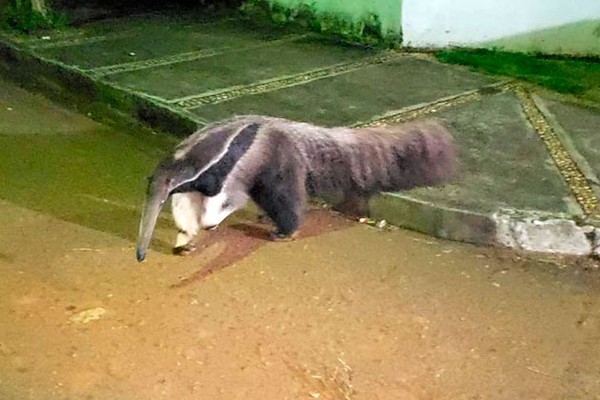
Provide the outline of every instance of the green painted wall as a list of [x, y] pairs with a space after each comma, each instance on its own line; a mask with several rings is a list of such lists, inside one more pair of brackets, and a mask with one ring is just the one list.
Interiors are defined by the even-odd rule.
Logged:
[[476, 47], [492, 47], [512, 51], [538, 52], [554, 54], [600, 55], [600, 0], [497, 0], [407, 0], [403, 2], [402, 21], [403, 45], [414, 47], [437, 48], [451, 46]]
[[331, 13], [356, 21], [360, 20], [366, 17], [371, 13], [378, 15], [380, 19], [384, 33], [390, 31], [396, 34], [401, 33], [401, 20], [402, 0], [269, 0], [273, 3], [277, 3], [285, 7], [293, 8], [301, 4], [311, 4], [315, 7], [317, 11]]

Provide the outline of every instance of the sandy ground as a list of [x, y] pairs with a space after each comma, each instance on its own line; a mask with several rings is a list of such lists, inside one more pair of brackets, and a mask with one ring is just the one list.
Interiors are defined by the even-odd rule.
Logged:
[[312, 211], [300, 239], [283, 244], [264, 241], [265, 227], [256, 224], [251, 213], [243, 213], [215, 232], [204, 235], [200, 252], [187, 258], [170, 255], [167, 251], [151, 251], [146, 262], [137, 264], [132, 242], [3, 202], [0, 206], [0, 337], [0, 399], [510, 399], [600, 399], [599, 280], [592, 263], [560, 260], [536, 260], [514, 254], [441, 241], [400, 230], [382, 230], [348, 222], [326, 211]]

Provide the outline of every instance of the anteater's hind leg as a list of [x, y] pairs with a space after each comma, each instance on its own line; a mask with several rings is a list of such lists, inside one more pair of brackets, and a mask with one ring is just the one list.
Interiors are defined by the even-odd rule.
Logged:
[[265, 212], [268, 217], [275, 225], [276, 229], [271, 235], [271, 239], [279, 241], [290, 239], [294, 237], [302, 221], [306, 206], [306, 197], [304, 185], [299, 176], [300, 174], [292, 168], [280, 170], [272, 170], [262, 174], [250, 192], [253, 201]]
[[344, 192], [343, 200], [333, 206], [333, 209], [351, 218], [368, 217], [369, 215], [369, 196], [363, 193], [359, 190], [349, 190]]
[[174, 254], [185, 255], [192, 253], [196, 250], [195, 238], [200, 228], [199, 220], [200, 212], [200, 207], [202, 200], [202, 194], [194, 192], [188, 193], [177, 193], [172, 195], [172, 213], [174, 221], [178, 229], [178, 233], [173, 251]]

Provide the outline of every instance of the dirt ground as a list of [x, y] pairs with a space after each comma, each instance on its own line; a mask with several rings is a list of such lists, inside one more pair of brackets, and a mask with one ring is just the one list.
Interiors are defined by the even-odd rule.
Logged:
[[[312, 211], [300, 239], [283, 244], [264, 241], [265, 227], [255, 223], [252, 213], [242, 213], [224, 226], [203, 236], [200, 252], [187, 258], [170, 255], [166, 249], [150, 252], [146, 262], [137, 264], [131, 241], [6, 203], [0, 202], [0, 340], [0, 399], [31, 399], [511, 399], [600, 399], [600, 283], [593, 263], [531, 257], [443, 241], [400, 230], [383, 230], [349, 222], [326, 211]], [[175, 233], [165, 229], [158, 234], [168, 238]]]
[[123, 132], [108, 128], [0, 81], [0, 358], [0, 400], [6, 400], [303, 399], [373, 400], [452, 399], [600, 399], [600, 274], [594, 262], [529, 256], [438, 240], [402, 230], [379, 229], [345, 220], [325, 210], [312, 211], [298, 240], [284, 243], [266, 242], [266, 229], [251, 211], [240, 212], [217, 230], [203, 235], [199, 253], [185, 259], [169, 254], [176, 233], [168, 215], [161, 216], [147, 261], [137, 264], [134, 247], [146, 175], [173, 140], [146, 132]]

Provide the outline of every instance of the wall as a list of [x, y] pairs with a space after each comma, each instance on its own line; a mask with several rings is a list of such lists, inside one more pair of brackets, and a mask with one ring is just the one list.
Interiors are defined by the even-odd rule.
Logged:
[[489, 47], [496, 46], [510, 50], [529, 51], [541, 51], [549, 53], [570, 53], [600, 55], [600, 0], [423, 0], [404, 0], [402, 13], [403, 17], [402, 25], [404, 45], [414, 47], [442, 47], [456, 45], [476, 47]]
[[292, 8], [302, 3], [314, 5], [317, 11], [334, 13], [341, 16], [346, 16], [353, 21], [357, 21], [367, 16], [371, 13], [378, 15], [381, 21], [384, 33], [390, 31], [397, 34], [400, 33], [401, 25], [401, 20], [402, 0], [270, 0], [284, 6]]

